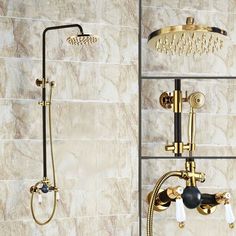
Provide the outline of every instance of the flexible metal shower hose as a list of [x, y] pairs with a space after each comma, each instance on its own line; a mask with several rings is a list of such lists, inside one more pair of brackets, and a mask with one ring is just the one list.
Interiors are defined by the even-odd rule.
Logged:
[[[52, 166], [53, 178], [53, 186], [56, 187], [56, 176], [55, 172], [54, 155], [53, 149], [52, 132], [52, 119], [51, 110], [52, 92], [53, 87], [54, 86], [50, 85], [50, 90], [49, 103], [48, 108], [49, 106], [49, 133], [51, 157]], [[56, 197], [57, 192], [54, 190], [53, 204], [53, 208], [49, 218], [45, 221], [43, 222], [38, 220], [35, 215], [33, 203], [34, 203], [34, 191], [32, 191], [31, 200], [31, 211], [33, 218], [37, 224], [42, 225], [44, 225], [50, 222], [54, 215], [56, 209], [57, 201]], [[34, 187], [37, 188], [38, 185], [42, 183], [42, 181], [40, 181], [36, 183]]]
[[163, 183], [169, 178], [173, 176], [180, 177], [182, 176], [182, 172], [180, 171], [172, 171], [163, 175], [157, 182], [153, 190], [153, 192], [150, 201], [148, 210], [147, 221], [147, 236], [153, 236], [153, 215], [155, 200], [158, 193]]

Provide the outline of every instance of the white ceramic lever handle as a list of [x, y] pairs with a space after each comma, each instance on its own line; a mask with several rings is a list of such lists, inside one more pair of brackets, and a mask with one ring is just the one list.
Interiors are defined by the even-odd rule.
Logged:
[[60, 195], [58, 191], [56, 193], [56, 200], [59, 201], [60, 199]]
[[182, 227], [184, 226], [184, 221], [186, 220], [186, 216], [184, 207], [183, 200], [182, 198], [177, 198], [176, 201], [176, 219], [178, 223], [179, 221], [179, 226]]
[[235, 219], [231, 206], [229, 203], [226, 203], [225, 206], [225, 215], [227, 223], [231, 226], [229, 227], [233, 227], [233, 222], [234, 224]]
[[42, 204], [42, 197], [41, 193], [38, 193], [38, 203], [41, 204]]

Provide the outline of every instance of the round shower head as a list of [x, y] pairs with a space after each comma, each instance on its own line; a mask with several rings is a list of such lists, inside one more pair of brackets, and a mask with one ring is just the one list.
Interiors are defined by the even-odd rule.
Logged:
[[205, 97], [203, 93], [199, 92], [195, 92], [191, 94], [188, 98], [189, 103], [192, 108], [197, 109], [201, 108], [204, 104], [205, 102]]
[[79, 34], [77, 35], [68, 37], [67, 40], [68, 43], [72, 45], [77, 45], [81, 46], [86, 45], [90, 45], [96, 43], [98, 40], [98, 36], [94, 35], [86, 34]]
[[198, 25], [194, 24], [194, 17], [187, 17], [186, 25], [171, 26], [157, 30], [151, 33], [148, 38], [148, 46], [153, 49], [159, 52], [173, 55], [177, 54], [178, 55], [193, 55], [198, 54], [200, 55], [204, 53], [213, 53], [223, 48], [224, 44], [225, 36], [227, 36], [227, 32], [223, 30], [216, 27], [211, 27], [203, 25]]

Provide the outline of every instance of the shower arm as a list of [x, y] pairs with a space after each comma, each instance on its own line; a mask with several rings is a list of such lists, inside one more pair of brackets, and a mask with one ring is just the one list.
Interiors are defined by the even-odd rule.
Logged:
[[83, 29], [81, 25], [77, 24], [70, 24], [68, 25], [64, 25], [58, 26], [48, 27], [43, 31], [42, 38], [42, 79], [41, 81], [37, 81], [35, 82], [40, 84], [38, 85], [42, 85], [42, 103], [41, 101], [42, 109], [42, 113], [43, 133], [43, 177], [45, 181], [47, 178], [47, 156], [46, 131], [47, 131], [46, 124], [46, 108], [47, 104], [46, 97], [46, 83], [48, 82], [46, 78], [46, 34], [48, 31], [74, 27], [79, 28], [81, 34], [83, 34]]

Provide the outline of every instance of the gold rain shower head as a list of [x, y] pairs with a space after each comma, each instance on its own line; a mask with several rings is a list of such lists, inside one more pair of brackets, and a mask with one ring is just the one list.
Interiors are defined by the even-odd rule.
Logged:
[[161, 53], [164, 53], [172, 55], [190, 55], [214, 53], [218, 51], [224, 47], [224, 40], [226, 39], [227, 33], [225, 30], [220, 29], [216, 27], [211, 27], [204, 25], [195, 25], [193, 17], [187, 17], [186, 25], [169, 26], [169, 27], [162, 28], [151, 33], [148, 38], [148, 46], [153, 49]]
[[72, 45], [79, 45], [77, 46], [90, 45], [96, 43], [98, 40], [98, 36], [94, 35], [86, 34], [79, 34], [77, 35], [71, 36], [67, 38], [67, 42]]

